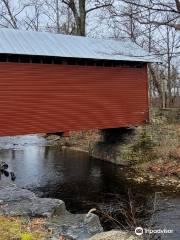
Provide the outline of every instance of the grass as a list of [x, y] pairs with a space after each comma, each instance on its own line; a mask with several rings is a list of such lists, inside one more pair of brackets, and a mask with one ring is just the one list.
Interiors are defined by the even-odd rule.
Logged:
[[153, 150], [156, 155], [156, 158], [160, 160], [166, 161], [171, 160], [176, 160], [180, 159], [180, 154], [178, 157], [178, 152], [177, 152], [180, 146], [180, 122], [176, 122], [174, 118], [173, 119], [174, 111], [169, 110], [169, 114], [165, 114], [156, 109], [152, 112], [151, 116], [151, 120], [150, 124], [144, 127], [145, 129], [150, 135], [153, 140], [154, 144]]
[[35, 219], [31, 220], [26, 218], [14, 217], [10, 217], [0, 216], [0, 240], [42, 240], [49, 235], [48, 231], [45, 230], [43, 226], [43, 220], [41, 219]]
[[[159, 161], [180, 160], [180, 123], [173, 121], [168, 121], [172, 111], [169, 110], [169, 118], [157, 109], [153, 109], [151, 113], [151, 119], [150, 123], [139, 126], [136, 130], [135, 136], [127, 140], [129, 141], [127, 145], [128, 153], [132, 155], [131, 162], [133, 165], [136, 164], [150, 162], [155, 161], [155, 162]], [[133, 156], [137, 156], [134, 159]]]
[[135, 134], [136, 141], [133, 139], [131, 147], [135, 153], [139, 151], [139, 155], [135, 161], [132, 160], [132, 164], [136, 171], [140, 173], [144, 177], [149, 177], [153, 179], [155, 178], [159, 179], [159, 185], [163, 184], [168, 186], [172, 186], [177, 187], [179, 192], [180, 166], [180, 119], [173, 117], [175, 110], [173, 110], [173, 116], [172, 114], [172, 109], [166, 110], [165, 114], [157, 109], [152, 111], [151, 115], [151, 119], [150, 123], [142, 126], [138, 127], [136, 136]]

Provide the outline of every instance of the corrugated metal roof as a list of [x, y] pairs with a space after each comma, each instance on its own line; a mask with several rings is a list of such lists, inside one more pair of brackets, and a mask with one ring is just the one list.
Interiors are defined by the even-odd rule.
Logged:
[[22, 31], [23, 30], [6, 29], [0, 28], [0, 53], [11, 54], [35, 55], [44, 56], [55, 56], [60, 57], [81, 58], [96, 59], [119, 60], [132, 61], [153, 62], [157, 62], [157, 59], [149, 55], [150, 54], [129, 40], [125, 40], [121, 41], [113, 40], [95, 39], [87, 37], [73, 36], [60, 34], [56, 34], [44, 32]]

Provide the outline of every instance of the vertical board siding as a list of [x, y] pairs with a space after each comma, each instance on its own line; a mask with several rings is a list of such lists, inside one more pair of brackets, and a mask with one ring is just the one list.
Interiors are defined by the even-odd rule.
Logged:
[[148, 119], [147, 71], [146, 66], [142, 68], [134, 68], [86, 66], [54, 65], [42, 64], [0, 63], [0, 136], [34, 133], [41, 133], [56, 132], [78, 130], [112, 128], [135, 125], [143, 122]]

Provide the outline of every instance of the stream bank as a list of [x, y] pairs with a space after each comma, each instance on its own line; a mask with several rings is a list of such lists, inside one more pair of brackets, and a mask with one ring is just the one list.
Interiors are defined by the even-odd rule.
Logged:
[[[133, 172], [128, 166], [120, 166], [90, 157], [86, 152], [73, 151], [68, 148], [60, 150], [59, 145], [53, 141], [47, 141], [44, 137], [35, 135], [25, 136], [0, 138], [0, 159], [9, 164], [9, 170], [13, 171], [16, 175], [15, 185], [19, 188], [24, 188], [36, 193], [36, 196], [47, 198], [62, 199], [66, 204], [67, 210], [73, 214], [87, 214], [92, 207], [97, 209], [95, 213], [99, 216], [101, 224], [105, 231], [115, 229], [128, 230], [134, 232], [136, 226], [150, 227], [154, 229], [165, 228], [174, 230], [173, 234], [167, 236], [167, 240], [179, 240], [179, 236], [180, 196], [176, 193], [166, 191], [165, 188], [159, 188], [152, 186], [147, 182], [135, 182], [128, 178]], [[9, 182], [9, 178], [2, 178], [0, 184]], [[129, 211], [131, 202], [133, 212]], [[135, 214], [136, 218], [131, 217]]]
[[[65, 204], [62, 200], [47, 198], [38, 198], [35, 194], [28, 190], [19, 188], [15, 185], [6, 185], [0, 184], [0, 239], [5, 240], [10, 240], [15, 239], [22, 240], [26, 239], [37, 240], [43, 239], [50, 240], [57, 240], [61, 239], [66, 240], [82, 240], [91, 239], [95, 240], [102, 239], [102, 235], [98, 235], [104, 231], [100, 223], [98, 216], [90, 212], [86, 214], [72, 214], [66, 210]], [[126, 231], [119, 231], [113, 232], [107, 232], [103, 234], [105, 240], [107, 234], [107, 239], [128, 240], [137, 240], [138, 238], [134, 236], [130, 233]], [[35, 233], [32, 228], [25, 231], [25, 224], [21, 223], [26, 220], [26, 221], [33, 222], [37, 218], [41, 220], [40, 224], [37, 222], [41, 227], [37, 228]], [[11, 223], [7, 229], [4, 223], [9, 224], [10, 221]], [[17, 224], [17, 220], [19, 220], [19, 230]]]
[[91, 131], [74, 132], [70, 133], [68, 137], [62, 137], [55, 135], [48, 135], [47, 139], [55, 140], [61, 149], [71, 149], [77, 151], [87, 152], [91, 157], [129, 168], [131, 173], [128, 177], [137, 182], [147, 182], [153, 186], [168, 188], [170, 190], [180, 192], [180, 109], [160, 110], [157, 109], [152, 111], [150, 123], [142, 125], [136, 128], [108, 129], [104, 131], [91, 130]]

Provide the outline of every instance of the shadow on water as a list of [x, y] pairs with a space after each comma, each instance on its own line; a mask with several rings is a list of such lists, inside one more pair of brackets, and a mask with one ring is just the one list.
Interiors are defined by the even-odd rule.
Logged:
[[[91, 158], [85, 153], [77, 152], [68, 150], [60, 151], [57, 146], [54, 146], [52, 142], [47, 143], [43, 138], [31, 135], [30, 136], [7, 138], [0, 138], [0, 159], [8, 163], [11, 170], [15, 172], [16, 176], [16, 184], [20, 187], [28, 188], [43, 197], [47, 197], [58, 198], [64, 200], [68, 210], [74, 213], [87, 213], [91, 208], [95, 208], [119, 218], [123, 224], [127, 225], [126, 221], [121, 213], [121, 209], [127, 208], [127, 214], [130, 207], [129, 202], [132, 201], [135, 207], [136, 213], [136, 218], [143, 222], [152, 217], [149, 210], [154, 209], [154, 197], [156, 190], [147, 185], [133, 184], [126, 176], [128, 169], [115, 166], [115, 165]], [[174, 234], [168, 235], [163, 239], [180, 239], [180, 198], [177, 196], [158, 194], [157, 211], [155, 211], [153, 218], [153, 228], [165, 228], [174, 230]], [[101, 213], [100, 216], [104, 226], [107, 230], [112, 227], [112, 222], [105, 220]], [[9, 181], [6, 178], [2, 181]]]

